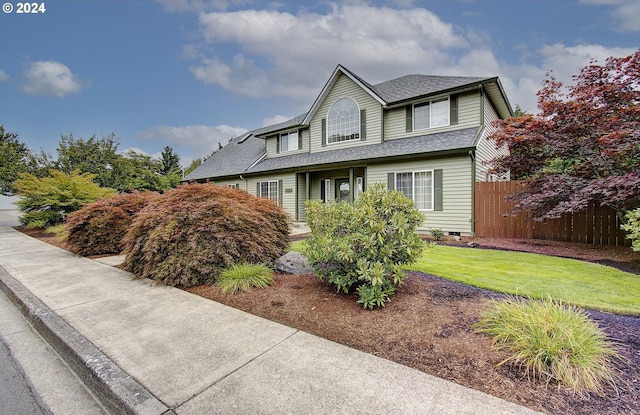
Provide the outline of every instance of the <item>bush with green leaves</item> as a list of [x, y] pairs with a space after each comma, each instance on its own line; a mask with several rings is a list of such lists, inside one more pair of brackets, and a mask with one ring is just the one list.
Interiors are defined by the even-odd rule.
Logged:
[[640, 208], [630, 211], [626, 215], [627, 223], [626, 223], [620, 227], [628, 233], [627, 238], [632, 240], [632, 249], [635, 251], [640, 251]]
[[431, 234], [435, 241], [440, 241], [444, 235], [444, 231], [442, 229], [436, 228], [432, 228], [430, 231]]
[[84, 173], [80, 174], [77, 170], [69, 174], [50, 169], [48, 177], [39, 178], [29, 173], [20, 173], [19, 179], [14, 182], [14, 186], [21, 198], [16, 203], [23, 214], [19, 218], [20, 222], [27, 227], [32, 228], [53, 226], [62, 223], [65, 217], [70, 213], [80, 209], [84, 205], [115, 194], [115, 190], [101, 187], [92, 180], [96, 179], [96, 174]]
[[216, 185], [191, 183], [168, 191], [159, 198], [151, 201], [135, 217], [123, 241], [126, 257], [122, 267], [140, 278], [150, 278], [170, 286], [191, 286], [215, 282], [221, 271], [237, 263], [263, 264], [270, 265], [285, 252], [289, 245], [289, 216], [285, 211], [270, 200], [258, 198], [244, 191]]
[[615, 386], [615, 374], [612, 368], [613, 360], [619, 357], [613, 345], [606, 335], [587, 315], [585, 311], [565, 305], [549, 298], [545, 300], [511, 299], [494, 301], [489, 310], [484, 313], [476, 327], [479, 331], [492, 335], [495, 348], [508, 352], [509, 357], [500, 364], [512, 362], [524, 368], [527, 374], [543, 380], [555, 379], [578, 393], [594, 392], [602, 394], [606, 383]]
[[161, 196], [156, 192], [142, 192], [134, 191], [130, 193], [123, 193], [88, 204], [79, 210], [70, 214], [66, 219], [67, 237], [72, 252], [86, 256], [93, 255], [116, 254], [122, 252], [122, 241], [136, 214], [146, 206], [148, 202]]
[[326, 203], [316, 200], [307, 201], [307, 221], [311, 231], [311, 237], [306, 241], [304, 252], [319, 278], [326, 280], [340, 291], [348, 293], [355, 289], [359, 295], [358, 303], [369, 309], [384, 305], [406, 277], [403, 266], [415, 262], [422, 254], [425, 244], [414, 229], [425, 220], [424, 215], [416, 209], [413, 202], [397, 191], [388, 191], [383, 184], [377, 184], [369, 187], [353, 204], [332, 202]]
[[266, 288], [274, 283], [272, 269], [262, 264], [255, 264], [239, 263], [232, 266], [221, 273], [216, 281], [215, 285], [220, 287], [224, 294], [233, 294], [239, 291], [247, 291], [256, 288]]

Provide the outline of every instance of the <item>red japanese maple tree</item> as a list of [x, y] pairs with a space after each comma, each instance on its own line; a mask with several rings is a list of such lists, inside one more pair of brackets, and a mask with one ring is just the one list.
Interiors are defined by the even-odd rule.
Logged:
[[510, 150], [509, 154], [492, 160], [493, 172], [501, 174], [510, 172], [512, 179], [525, 181], [525, 190], [511, 196], [515, 203], [514, 212], [526, 210], [534, 220], [559, 217], [564, 213], [581, 211], [594, 201], [613, 208], [624, 222], [625, 212], [640, 206], [640, 50], [631, 55], [621, 58], [608, 58], [602, 66], [593, 61], [573, 77], [574, 85], [566, 87], [549, 73], [538, 94], [538, 107], [540, 111], [537, 115], [525, 114], [497, 122], [500, 128], [493, 136], [497, 146], [505, 146]]

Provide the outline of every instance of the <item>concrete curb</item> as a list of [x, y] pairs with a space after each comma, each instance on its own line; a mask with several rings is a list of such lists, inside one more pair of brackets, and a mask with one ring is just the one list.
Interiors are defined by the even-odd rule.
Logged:
[[50, 309], [0, 266], [0, 288], [17, 307], [27, 320], [95, 395], [112, 414], [142, 415], [175, 415], [174, 411], [170, 409], [124, 371], [120, 367], [65, 321]]

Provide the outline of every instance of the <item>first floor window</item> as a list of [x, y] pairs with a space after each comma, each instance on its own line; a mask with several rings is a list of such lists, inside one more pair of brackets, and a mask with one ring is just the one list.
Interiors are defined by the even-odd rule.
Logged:
[[416, 207], [420, 210], [433, 210], [433, 171], [419, 171], [417, 172], [404, 172], [395, 174], [395, 189], [402, 192], [406, 197], [414, 201]]
[[295, 132], [284, 133], [280, 135], [280, 146], [279, 150], [281, 153], [284, 152], [298, 150], [299, 148], [299, 134], [296, 130]]
[[272, 181], [263, 181], [259, 183], [259, 197], [274, 200], [277, 204], [278, 200], [278, 183], [277, 179]]

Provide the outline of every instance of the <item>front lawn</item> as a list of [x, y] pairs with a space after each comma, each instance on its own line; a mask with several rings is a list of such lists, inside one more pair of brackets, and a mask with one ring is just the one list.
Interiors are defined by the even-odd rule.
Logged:
[[[426, 251], [418, 262], [406, 268], [408, 269], [438, 276], [470, 285], [505, 293], [537, 298], [550, 296], [554, 299], [586, 308], [625, 314], [640, 315], [640, 276], [618, 270], [614, 268], [588, 262], [537, 254], [486, 249], [475, 249], [437, 245]], [[292, 244], [292, 250], [300, 250], [303, 240]]]

